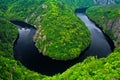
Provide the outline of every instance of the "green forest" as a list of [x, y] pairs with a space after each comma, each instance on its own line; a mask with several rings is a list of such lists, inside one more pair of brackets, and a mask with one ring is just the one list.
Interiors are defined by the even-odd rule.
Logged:
[[[95, 2], [95, 0], [41, 0], [0, 0], [0, 80], [119, 80], [120, 78], [120, 45], [120, 4], [120, 0], [111, 0], [115, 2], [106, 2], [108, 3], [103, 2], [103, 0], [97, 0], [100, 2]], [[30, 70], [23, 66], [20, 62], [15, 60], [13, 54], [14, 41], [16, 40], [18, 33], [17, 26], [13, 24], [9, 21], [12, 20], [17, 20], [32, 24], [36, 27], [37, 31], [34, 37], [35, 44], [37, 48], [38, 48], [40, 52], [43, 52], [43, 55], [48, 56], [53, 59], [60, 60], [71, 60], [79, 56], [81, 52], [85, 50], [90, 44], [91, 40], [91, 36], [90, 32], [85, 25], [77, 16], [74, 12], [74, 10], [80, 8], [87, 8], [86, 13], [87, 16], [93, 21], [101, 27], [106, 34], [114, 41], [115, 47], [114, 51], [107, 57], [98, 59], [97, 57], [93, 57], [91, 56], [87, 58], [82, 62], [80, 62], [67, 69], [65, 72], [56, 74], [52, 76], [43, 75], [39, 73]], [[103, 5], [100, 3], [106, 3]]]

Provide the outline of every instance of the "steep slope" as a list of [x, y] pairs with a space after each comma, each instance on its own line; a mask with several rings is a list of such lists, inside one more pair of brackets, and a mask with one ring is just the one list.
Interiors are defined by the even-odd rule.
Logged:
[[106, 33], [114, 40], [116, 47], [120, 47], [120, 27], [119, 29], [120, 25], [120, 5], [111, 5], [107, 6], [103, 6], [91, 7], [91, 8], [87, 10], [87, 13], [90, 18], [91, 19], [97, 23], [99, 25], [101, 26], [99, 27], [102, 27], [105, 33]]
[[94, 0], [95, 5], [96, 4], [100, 4], [104, 5], [109, 4], [115, 4], [115, 0]]
[[62, 0], [63, 3], [68, 5], [73, 11], [77, 8], [81, 8], [88, 7], [95, 5], [93, 1], [94, 0], [86, 0], [84, 3], [84, 0]]
[[[34, 38], [36, 42], [36, 46], [37, 46], [40, 52], [43, 52], [43, 54], [50, 57], [54, 59], [63, 60], [73, 59], [79, 56], [82, 51], [86, 49], [89, 44], [90, 40], [90, 34], [87, 28], [74, 13], [74, 11], [70, 9], [69, 8], [66, 3], [63, 6], [62, 2], [58, 1], [50, 0], [52, 1], [41, 1], [37, 0], [35, 1], [27, 0], [24, 4], [24, 1], [20, 0], [22, 1], [17, 1], [14, 3], [10, 5], [5, 14], [7, 19], [16, 20], [21, 20], [32, 24], [36, 26], [34, 27], [37, 27], [37, 32]], [[72, 56], [67, 56], [70, 55]], [[85, 33], [87, 34], [84, 34]]]
[[120, 61], [120, 54], [119, 50], [116, 50], [115, 52], [110, 55], [108, 56], [110, 57], [105, 58], [97, 59], [93, 57], [90, 57], [86, 59], [86, 60], [81, 63], [79, 63], [70, 68], [66, 71], [63, 74], [51, 77], [47, 78], [49, 77], [47, 77], [42, 80], [118, 80], [120, 79], [120, 75], [119, 70], [120, 72], [120, 65], [119, 67]]
[[[44, 17], [44, 13], [46, 13], [47, 12], [45, 8], [48, 7], [42, 3], [47, 0], [18, 0], [20, 1], [12, 0], [0, 0], [0, 40], [0, 80], [65, 80], [88, 79], [94, 80], [103, 79], [107, 80], [112, 79], [120, 79], [120, 70], [119, 61], [120, 53], [119, 48], [107, 58], [101, 59], [89, 58], [87, 59], [83, 62], [75, 65], [66, 71], [62, 74], [59, 74], [52, 77], [48, 76], [44, 76], [40, 74], [30, 71], [24, 67], [19, 63], [14, 60], [13, 55], [12, 57], [13, 52], [12, 47], [13, 49], [13, 43], [16, 38], [18, 32], [14, 25], [9, 22], [8, 20], [13, 19], [21, 20], [35, 25], [38, 29], [38, 33], [39, 31], [39, 26], [43, 25], [39, 22], [44, 19], [41, 18]], [[80, 20], [79, 22], [77, 18], [74, 20], [73, 20], [74, 22], [78, 21], [78, 23], [80, 22], [84, 27], [83, 22], [82, 24]], [[71, 13], [71, 19], [73, 19], [72, 16], [74, 17], [76, 16]], [[71, 8], [68, 8], [68, 11], [71, 11]], [[83, 0], [79, 0], [83, 2], [85, 1]], [[39, 18], [39, 15], [42, 15], [42, 17], [40, 16]], [[67, 18], [69, 15], [69, 14], [65, 14], [68, 15]], [[37, 40], [36, 36], [35, 39], [36, 40]], [[86, 31], [88, 30], [85, 31], [88, 33], [90, 33]], [[77, 3], [78, 0], [76, 0]], [[70, 5], [73, 6], [73, 5], [74, 4]], [[87, 38], [88, 40], [90, 39], [88, 38]], [[89, 44], [89, 42], [86, 43]], [[55, 2], [54, 4], [56, 5]], [[60, 6], [63, 7], [65, 6]], [[3, 8], [6, 7], [5, 9]], [[88, 0], [90, 1], [92, 0]], [[61, 4], [63, 4], [62, 2]], [[85, 4], [87, 4], [86, 2]], [[39, 4], [39, 8], [38, 6]], [[72, 9], [74, 9], [73, 7]], [[64, 14], [64, 11], [63, 12]], [[84, 32], [83, 33], [84, 35]], [[88, 35], [89, 37], [89, 34]]]
[[69, 5], [71, 9], [74, 10], [77, 8], [82, 8], [94, 6], [99, 5], [104, 5], [115, 4], [119, 4], [120, 2], [120, 0], [85, 0], [87, 1], [81, 0], [62, 0], [62, 2], [68, 5], [68, 7]]
[[14, 42], [16, 38], [18, 33], [16, 27], [7, 20], [6, 20], [2, 18], [0, 18], [0, 80], [24, 80], [28, 79], [33, 78], [37, 80], [42, 78], [45, 76], [41, 76], [41, 75], [31, 71], [27, 69], [18, 62], [15, 61], [13, 57], [13, 42]]

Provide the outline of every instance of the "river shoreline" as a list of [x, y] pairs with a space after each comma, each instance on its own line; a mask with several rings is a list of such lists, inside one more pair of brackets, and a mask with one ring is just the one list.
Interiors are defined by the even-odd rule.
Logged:
[[[46, 75], [53, 75], [59, 73], [61, 73], [68, 69], [70, 67], [77, 63], [81, 62], [86, 58], [90, 56], [95, 56], [95, 58], [97, 54], [98, 58], [105, 57], [113, 51], [111, 50], [110, 52], [109, 50], [107, 54], [101, 56], [101, 54], [95, 53], [94, 54], [89, 51], [94, 51], [94, 47], [92, 50], [89, 50], [92, 44], [92, 42], [88, 48], [81, 53], [78, 57], [72, 60], [63, 61], [61, 60], [54, 60], [46, 56], [42, 55], [42, 52], [39, 52], [35, 45], [35, 42], [33, 41], [33, 37], [36, 31], [36, 28], [33, 26], [27, 23], [20, 21], [15, 20], [14, 22], [14, 20], [12, 21], [11, 22], [16, 25], [19, 31], [19, 34], [15, 42], [14, 43], [14, 56], [16, 60], [18, 60], [25, 66], [29, 69], [40, 73]], [[19, 38], [24, 38], [22, 39]], [[107, 39], [109, 39], [108, 37]], [[102, 54], [104, 54], [103, 52]]]

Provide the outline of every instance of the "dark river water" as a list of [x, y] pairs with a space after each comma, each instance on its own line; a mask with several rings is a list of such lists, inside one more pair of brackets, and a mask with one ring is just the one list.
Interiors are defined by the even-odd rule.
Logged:
[[105, 37], [101, 30], [95, 26], [95, 24], [89, 20], [87, 16], [84, 14], [77, 13], [77, 16], [83, 21], [90, 31], [92, 35], [92, 40], [90, 46], [78, 57], [72, 60], [65, 61], [59, 60], [53, 60], [50, 58], [46, 56], [43, 56], [41, 52], [39, 52], [35, 45], [35, 42], [33, 41], [33, 37], [36, 31], [36, 28], [33, 26], [24, 22], [20, 21], [14, 21], [16, 20], [10, 21], [17, 26], [19, 33], [19, 34], [15, 42], [14, 43], [14, 56], [16, 60], [18, 60], [25, 66], [29, 69], [40, 73], [46, 75], [53, 75], [58, 73], [62, 73], [63, 72], [73, 65], [77, 63], [82, 61], [89, 56], [97, 56], [98, 58], [105, 57], [112, 52], [112, 48], [108, 42], [109, 42]]
[[[87, 56], [91, 56], [91, 55], [99, 57], [97, 58], [105, 57], [113, 51], [112, 47], [113, 49], [114, 47], [114, 45], [110, 39], [109, 40], [105, 39], [108, 37], [106, 36], [105, 36], [103, 32], [95, 25], [96, 24], [91, 21], [90, 22], [90, 18], [89, 20], [88, 18], [85, 14], [81, 13], [77, 13], [77, 16], [83, 21], [90, 31], [92, 36], [91, 38], [92, 38], [91, 44], [88, 49], [84, 54], [82, 58], [85, 58]], [[109, 43], [110, 42], [112, 43]]]

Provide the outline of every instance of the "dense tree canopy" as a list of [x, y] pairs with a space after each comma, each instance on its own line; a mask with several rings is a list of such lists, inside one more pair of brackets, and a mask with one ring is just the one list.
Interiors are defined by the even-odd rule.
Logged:
[[[8, 21], [10, 20], [21, 20], [29, 23], [34, 25], [37, 29], [36, 35], [35, 35], [34, 39], [37, 43], [36, 44], [40, 51], [44, 52], [45, 50], [45, 54], [52, 58], [61, 59], [63, 60], [72, 59], [79, 55], [80, 52], [82, 51], [89, 45], [90, 41], [90, 34], [87, 28], [86, 27], [78, 17], [74, 14], [74, 10], [77, 8], [82, 7], [89, 7], [95, 5], [92, 0], [60, 0], [62, 1], [54, 0], [0, 0], [0, 80], [97, 80], [101, 79], [108, 80], [119, 80], [120, 78], [120, 65], [119, 67], [120, 61], [120, 48], [117, 47], [115, 51], [106, 58], [104, 58], [98, 59], [93, 57], [89, 57], [82, 62], [76, 64], [61, 74], [57, 74], [53, 76], [46, 76], [39, 73], [34, 72], [27, 69], [19, 62], [13, 59], [13, 44], [18, 34], [18, 32], [16, 28], [13, 24]], [[120, 18], [119, 13], [120, 15], [119, 5], [114, 5], [116, 6], [102, 6], [104, 7], [98, 6], [92, 7], [88, 9], [87, 13], [91, 19], [98, 23], [100, 26], [104, 27], [102, 20], [103, 15], [105, 16], [104, 20], [107, 20], [106, 21], [110, 19], [114, 20], [115, 17]], [[119, 4], [120, 0], [116, 0], [117, 4], [118, 2]], [[59, 53], [68, 53], [66, 54], [61, 54]], [[104, 29], [106, 33], [108, 32]], [[68, 55], [72, 55], [73, 56], [68, 56]], [[57, 52], [57, 55], [53, 55], [56, 54]]]

